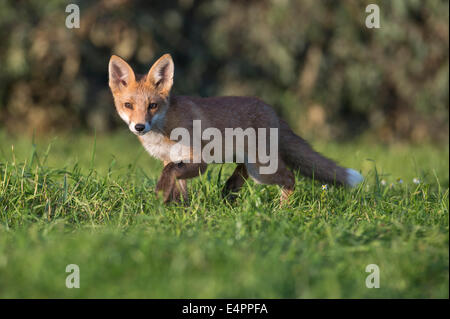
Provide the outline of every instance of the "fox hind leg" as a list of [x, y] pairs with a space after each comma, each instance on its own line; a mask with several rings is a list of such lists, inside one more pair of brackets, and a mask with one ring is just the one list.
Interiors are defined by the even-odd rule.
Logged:
[[294, 175], [287, 167], [283, 161], [280, 158], [278, 161], [278, 168], [276, 172], [272, 174], [260, 174], [259, 169], [262, 165], [258, 163], [247, 163], [246, 166], [249, 176], [256, 182], [262, 184], [278, 184], [281, 188], [281, 197], [280, 199], [282, 204], [287, 201], [289, 197], [292, 193], [294, 189], [295, 183], [295, 179]]
[[230, 201], [234, 201], [236, 197], [235, 195], [230, 193], [236, 193], [240, 190], [248, 176], [247, 170], [244, 164], [238, 164], [232, 175], [227, 181], [222, 191], [222, 195], [224, 198], [228, 198]]

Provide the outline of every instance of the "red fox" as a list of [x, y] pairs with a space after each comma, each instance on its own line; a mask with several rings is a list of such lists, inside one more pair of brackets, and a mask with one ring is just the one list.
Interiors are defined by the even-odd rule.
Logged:
[[[194, 122], [200, 120], [203, 128], [214, 128], [219, 135], [231, 128], [252, 129], [274, 129], [277, 134], [275, 141], [278, 145], [276, 157], [276, 171], [264, 175], [261, 170], [265, 164], [260, 160], [250, 161], [248, 157], [249, 149], [266, 143], [259, 133], [256, 140], [247, 139], [242, 160], [237, 162], [237, 148], [233, 146], [232, 159], [225, 159], [219, 149], [214, 151], [225, 162], [233, 161], [238, 163], [234, 172], [224, 185], [223, 192], [225, 197], [239, 191], [248, 177], [261, 184], [278, 184], [282, 189], [281, 201], [287, 200], [293, 191], [295, 182], [294, 175], [290, 169], [299, 170], [301, 174], [328, 183], [333, 183], [354, 187], [364, 179], [357, 171], [339, 166], [333, 161], [314, 151], [307, 142], [292, 131], [284, 120], [280, 119], [271, 107], [256, 97], [210, 97], [206, 98], [182, 96], [174, 96], [170, 94], [173, 83], [174, 65], [172, 58], [169, 54], [165, 54], [155, 62], [146, 75], [137, 75], [125, 61], [116, 55], [112, 56], [109, 62], [109, 85], [112, 92], [116, 109], [120, 117], [126, 122], [130, 129], [139, 139], [148, 153], [164, 162], [164, 168], [156, 186], [156, 193], [162, 193], [163, 202], [178, 201], [182, 198], [187, 200], [186, 180], [201, 175], [206, 169], [208, 162], [202, 159], [196, 162], [192, 161], [196, 154], [195, 148], [188, 145], [188, 157], [174, 158], [172, 150], [178, 141], [171, 139], [171, 132], [180, 128], [195, 136]], [[205, 148], [206, 142], [202, 138], [201, 147]]]

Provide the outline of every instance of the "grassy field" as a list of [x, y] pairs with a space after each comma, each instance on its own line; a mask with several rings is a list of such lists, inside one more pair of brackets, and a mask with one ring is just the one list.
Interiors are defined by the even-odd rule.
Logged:
[[[160, 163], [150, 158], [129, 132], [108, 136], [76, 135], [32, 142], [30, 138], [17, 139], [0, 132], [0, 297], [40, 298], [91, 297], [162, 298], [215, 298], [449, 298], [449, 230], [448, 226], [449, 146], [412, 146], [402, 145], [384, 146], [361, 142], [343, 145], [314, 143], [315, 148], [345, 165], [362, 171], [367, 181], [359, 188], [350, 190], [329, 185], [327, 190], [322, 190], [321, 184], [298, 176], [291, 205], [279, 208], [279, 188], [263, 186], [248, 182], [233, 205], [222, 202], [220, 190], [234, 165], [211, 166], [203, 177], [190, 182], [191, 199], [190, 205], [163, 205], [153, 192], [161, 167]], [[80, 268], [81, 286], [78, 290], [65, 288], [67, 264], [77, 264]], [[365, 284], [367, 264], [377, 264], [380, 269], [380, 289], [368, 289]]]

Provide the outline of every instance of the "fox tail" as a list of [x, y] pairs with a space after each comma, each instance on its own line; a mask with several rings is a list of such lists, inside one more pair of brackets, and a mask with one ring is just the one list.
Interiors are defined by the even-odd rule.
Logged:
[[362, 175], [353, 169], [345, 168], [338, 165], [332, 160], [327, 158], [315, 151], [313, 149], [305, 140], [295, 134], [283, 120], [280, 124], [281, 131], [280, 150], [282, 158], [288, 166], [295, 170], [299, 170], [301, 174], [313, 178], [322, 182], [339, 184], [354, 187], [363, 181]]

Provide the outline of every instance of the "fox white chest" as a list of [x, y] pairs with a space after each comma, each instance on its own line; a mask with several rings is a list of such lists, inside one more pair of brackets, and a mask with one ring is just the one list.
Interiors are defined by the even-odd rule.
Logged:
[[157, 132], [150, 131], [144, 135], [139, 137], [139, 139], [146, 150], [150, 155], [154, 157], [163, 161], [171, 161], [170, 151], [172, 146], [175, 143], [163, 135]]
[[151, 131], [142, 136], [139, 136], [140, 141], [148, 153], [152, 156], [158, 159], [163, 161], [170, 162], [189, 161], [191, 152], [189, 145], [181, 144], [171, 140], [165, 136], [157, 132]]

